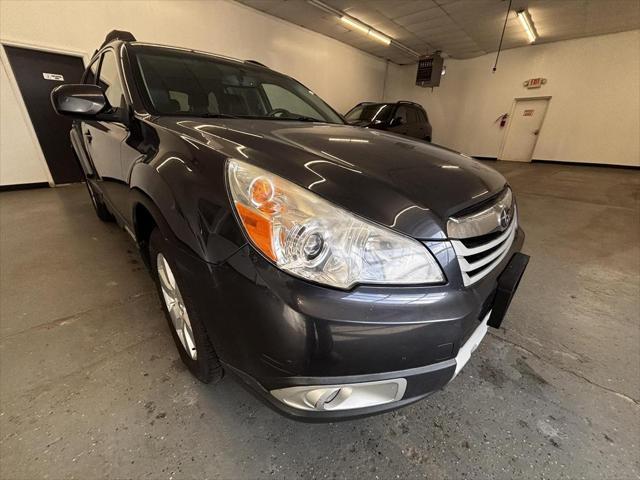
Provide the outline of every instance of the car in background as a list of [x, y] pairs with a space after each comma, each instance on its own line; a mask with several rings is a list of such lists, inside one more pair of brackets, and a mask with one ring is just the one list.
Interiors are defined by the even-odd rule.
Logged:
[[432, 127], [425, 109], [417, 103], [406, 101], [401, 101], [394, 103], [385, 103], [363, 102], [352, 108], [345, 116], [346, 121], [351, 125], [364, 127], [388, 131], [424, 140], [431, 142], [432, 134]]

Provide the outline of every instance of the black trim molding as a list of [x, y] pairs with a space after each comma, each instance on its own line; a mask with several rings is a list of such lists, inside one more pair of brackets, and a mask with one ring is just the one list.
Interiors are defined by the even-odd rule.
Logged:
[[[640, 165], [636, 166], [632, 165], [625, 165], [609, 164], [601, 163], [579, 162], [567, 161], [553, 160], [549, 160], [533, 159], [530, 163], [542, 163], [555, 164], [568, 165], [583, 166], [600, 167], [637, 170], [640, 169]], [[495, 157], [473, 156], [474, 159], [484, 161], [496, 161], [499, 160]], [[518, 163], [527, 163], [525, 162], [515, 162]]]
[[624, 169], [640, 169], [640, 165], [636, 166], [632, 165], [625, 165], [609, 164], [601, 163], [579, 162], [565, 161], [551, 160], [547, 160], [533, 159], [531, 163], [546, 163], [568, 165], [588, 166], [595, 167], [602, 167]]
[[23, 190], [39, 188], [48, 187], [50, 185], [46, 182], [38, 182], [34, 183], [17, 184], [7, 185], [0, 185], [0, 192], [8, 191]]

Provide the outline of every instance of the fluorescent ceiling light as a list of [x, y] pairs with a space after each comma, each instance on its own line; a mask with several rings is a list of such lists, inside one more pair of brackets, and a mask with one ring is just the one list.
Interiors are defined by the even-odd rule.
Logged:
[[534, 43], [537, 40], [538, 36], [537, 34], [529, 13], [527, 10], [523, 10], [516, 12], [518, 19], [525, 30], [527, 34], [530, 43]]
[[399, 42], [371, 28], [367, 25], [346, 14], [342, 11], [332, 7], [319, 0], [307, 0], [307, 3], [327, 13], [335, 15], [341, 22], [363, 32], [364, 33], [385, 44], [401, 50], [408, 55], [418, 58], [422, 55]]
[[369, 27], [366, 26], [361, 23], [354, 20], [346, 16], [341, 16], [340, 20], [351, 27], [359, 30], [366, 34], [370, 33], [369, 32]]
[[391, 45], [391, 38], [388, 37], [375, 30], [364, 24], [354, 19], [347, 16], [341, 16], [340, 19], [342, 22], [353, 28], [358, 30], [387, 45]]
[[381, 34], [374, 30], [370, 29], [368, 33], [368, 35], [383, 43], [387, 45], [390, 45], [391, 41], [391, 39], [385, 35]]

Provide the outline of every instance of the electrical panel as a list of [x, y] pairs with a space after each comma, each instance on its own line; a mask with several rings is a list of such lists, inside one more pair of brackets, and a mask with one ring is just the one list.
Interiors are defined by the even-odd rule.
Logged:
[[435, 54], [419, 58], [416, 79], [416, 85], [423, 87], [434, 87], [439, 86], [443, 68], [443, 59], [437, 52]]

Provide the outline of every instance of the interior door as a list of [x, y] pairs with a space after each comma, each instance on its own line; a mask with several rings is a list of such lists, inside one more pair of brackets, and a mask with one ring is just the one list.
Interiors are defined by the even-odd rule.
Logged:
[[85, 178], [70, 146], [69, 134], [72, 124], [72, 120], [57, 115], [51, 106], [50, 93], [53, 88], [65, 83], [79, 83], [84, 70], [83, 59], [81, 57], [4, 45], [5, 51], [32, 124], [55, 185], [81, 181]]
[[529, 99], [517, 100], [512, 115], [499, 159], [513, 161], [530, 162], [548, 106], [549, 100], [547, 97], [542, 99]]

